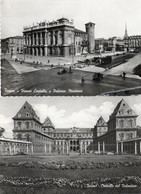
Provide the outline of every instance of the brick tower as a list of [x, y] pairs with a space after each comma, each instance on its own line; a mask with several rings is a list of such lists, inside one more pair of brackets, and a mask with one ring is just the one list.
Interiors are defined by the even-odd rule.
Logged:
[[94, 53], [95, 49], [95, 23], [90, 22], [86, 24], [85, 23], [86, 30], [87, 35], [88, 33], [88, 53]]

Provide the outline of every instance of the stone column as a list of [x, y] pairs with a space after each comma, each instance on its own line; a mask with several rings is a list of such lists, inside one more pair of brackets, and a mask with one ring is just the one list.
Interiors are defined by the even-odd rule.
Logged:
[[34, 34], [33, 32], [32, 37], [32, 45], [35, 45]]
[[40, 34], [40, 45], [44, 44], [43, 43], [43, 40], [42, 31]]
[[47, 150], [46, 145], [46, 143], [44, 147], [45, 153], [46, 155]]
[[45, 32], [44, 41], [46, 47], [48, 43], [48, 34], [46, 30]]
[[38, 33], [36, 33], [36, 45], [38, 45]]
[[52, 31], [52, 36], [53, 42], [52, 40], [54, 46], [55, 44], [55, 33], [56, 32]]
[[69, 155], [69, 141], [67, 141], [67, 155]]
[[38, 48], [34, 48], [36, 49], [36, 56], [38, 56]]
[[49, 154], [51, 154], [51, 142], [49, 142]]
[[41, 47], [40, 50], [40, 56], [43, 56], [43, 52]]
[[141, 141], [139, 142], [140, 150], [140, 155], [141, 153]]
[[9, 155], [11, 155], [11, 149], [12, 151], [11, 144], [11, 143], [9, 143]]
[[62, 148], [63, 152], [63, 156], [64, 154], [64, 139], [63, 142], [63, 146]]
[[103, 154], [105, 151], [105, 142], [103, 142]]
[[68, 32], [64, 31], [63, 42], [64, 45], [68, 44], [67, 43], [67, 33]]
[[80, 143], [80, 154], [82, 154], [82, 141], [81, 139], [79, 145]]
[[116, 144], [116, 152], [118, 155], [119, 151], [118, 146], [118, 141]]
[[31, 144], [31, 154], [34, 154], [34, 151], [33, 144]]
[[14, 143], [14, 156], [16, 153], [16, 149], [15, 144], [17, 143]]
[[98, 153], [100, 153], [100, 142], [98, 142]]
[[123, 149], [123, 142], [121, 142], [121, 153], [122, 155], [124, 150]]
[[44, 51], [44, 55], [47, 56], [47, 46], [45, 46]]
[[29, 37], [29, 44], [31, 47], [31, 34]]
[[35, 55], [34, 48], [32, 48], [32, 55]]
[[135, 141], [135, 155], [137, 155], [137, 141]]
[[87, 150], [86, 141], [84, 143], [84, 150], [85, 154], [87, 154]]

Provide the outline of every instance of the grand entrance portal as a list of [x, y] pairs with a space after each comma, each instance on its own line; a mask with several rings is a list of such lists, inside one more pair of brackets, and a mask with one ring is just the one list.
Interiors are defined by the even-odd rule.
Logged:
[[70, 151], [75, 151], [79, 152], [80, 148], [79, 140], [70, 140]]

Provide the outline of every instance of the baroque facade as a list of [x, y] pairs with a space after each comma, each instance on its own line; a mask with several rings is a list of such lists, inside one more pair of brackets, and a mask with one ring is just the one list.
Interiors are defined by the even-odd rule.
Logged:
[[67, 18], [62, 18], [52, 22], [44, 22], [38, 23], [35, 25], [27, 27], [24, 27], [23, 33], [25, 42], [25, 53], [38, 56], [68, 56], [81, 54], [85, 51], [94, 52], [95, 45], [94, 30], [94, 25], [95, 24], [91, 23], [86, 24], [86, 32], [79, 30], [75, 28], [72, 19], [70, 22]]
[[41, 154], [43, 155], [56, 153], [57, 154], [68, 155], [72, 153], [85, 154], [95, 152], [102, 154], [109, 152], [117, 154], [124, 153], [128, 152], [138, 154], [136, 153], [141, 153], [141, 137], [138, 136], [138, 129], [136, 124], [136, 120], [138, 116], [124, 100], [122, 99], [117, 105], [113, 112], [109, 117], [108, 123], [104, 121], [103, 117], [100, 117], [94, 127], [90, 128], [80, 128], [76, 127], [68, 128], [56, 128], [51, 121], [48, 116], [42, 124], [39, 118], [34, 110], [31, 105], [27, 101], [13, 118], [14, 124], [13, 135], [13, 139], [0, 138], [0, 155], [4, 152], [9, 155], [21, 153], [30, 154]]

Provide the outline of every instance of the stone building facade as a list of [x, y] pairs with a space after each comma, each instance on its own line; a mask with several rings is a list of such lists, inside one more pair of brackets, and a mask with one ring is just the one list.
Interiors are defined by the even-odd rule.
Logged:
[[102, 153], [112, 152], [117, 154], [122, 153], [126, 146], [126, 151], [131, 149], [136, 151], [134, 152], [137, 153], [139, 148], [141, 152], [141, 138], [138, 137], [137, 132], [138, 129], [136, 124], [136, 120], [138, 116], [123, 99], [117, 104], [117, 105], [113, 112], [110, 116], [108, 122], [104, 121], [103, 117], [99, 118], [96, 124], [93, 128], [80, 128], [76, 127], [68, 128], [55, 128], [55, 127], [48, 116], [42, 124], [39, 118], [36, 113], [28, 102], [25, 102], [23, 106], [13, 118], [14, 123], [13, 136], [12, 140], [0, 138], [0, 155], [4, 152], [10, 155], [19, 153], [32, 154], [41, 154], [43, 155], [56, 153], [57, 154], [68, 155], [72, 153], [83, 154], [94, 152]]
[[5, 54], [9, 54], [14, 55], [19, 53], [23, 53], [23, 50], [24, 40], [23, 36], [12, 36], [14, 37], [9, 37], [1, 40], [1, 52]]
[[132, 51], [136, 50], [137, 51], [141, 51], [141, 35], [136, 35], [132, 36], [128, 36], [124, 39], [125, 45], [125, 47], [128, 49], [126, 50]]
[[15, 139], [32, 142], [33, 149], [33, 153], [39, 154], [37, 153], [48, 154], [54, 153], [65, 154], [69, 154], [70, 152], [85, 153], [85, 154], [90, 151], [90, 145], [93, 141], [93, 132], [91, 128], [75, 128], [77, 127], [63, 129], [65, 128], [55, 128], [55, 127], [48, 116], [45, 120], [44, 123], [41, 123], [39, 118], [36, 114], [31, 105], [27, 102], [25, 102], [25, 103], [15, 116], [13, 118], [14, 124], [13, 135], [14, 139]]
[[99, 151], [97, 152], [101, 153], [108, 151], [111, 151], [115, 153], [118, 153], [119, 151], [118, 147], [120, 142], [122, 141], [129, 140], [133, 139], [137, 137], [137, 131], [136, 120], [138, 116], [123, 99], [117, 104], [117, 105], [112, 114], [111, 114], [107, 123], [108, 125], [108, 129], [106, 133], [98, 137], [94, 137], [94, 150]]
[[[72, 19], [70, 22], [67, 18], [62, 18], [52, 22], [44, 22], [38, 23], [35, 25], [27, 27], [24, 27], [23, 33], [25, 42], [25, 53], [32, 55], [41, 56], [64, 56], [64, 57], [68, 56], [81, 54], [85, 46], [85, 51], [87, 47], [86, 41], [89, 40], [88, 48], [93, 47], [95, 43], [94, 32], [94, 27], [90, 27], [90, 29], [93, 29], [93, 35], [92, 37], [92, 33], [90, 37], [86, 30], [86, 32], [76, 29], [75, 28]], [[87, 29], [89, 29], [89, 26], [87, 26]]]

